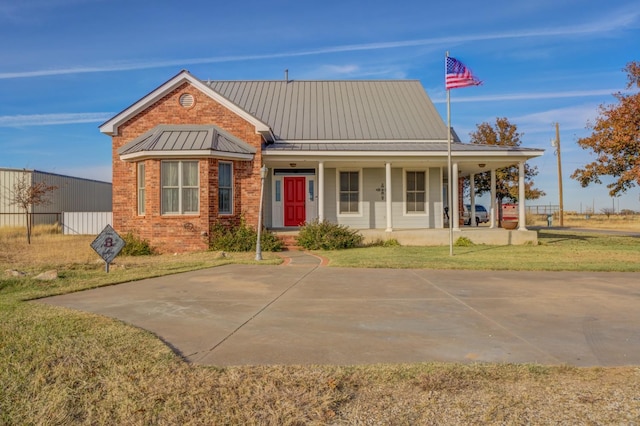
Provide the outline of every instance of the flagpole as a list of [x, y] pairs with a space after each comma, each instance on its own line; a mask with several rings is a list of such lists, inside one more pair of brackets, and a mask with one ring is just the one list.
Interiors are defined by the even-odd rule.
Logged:
[[[447, 139], [448, 181], [447, 193], [449, 224], [449, 248], [450, 256], [453, 256], [453, 211], [452, 188], [452, 168], [451, 145], [451, 122], [450, 99], [450, 90], [447, 88]], [[445, 63], [445, 77], [446, 75], [446, 65], [450, 53], [446, 50]]]

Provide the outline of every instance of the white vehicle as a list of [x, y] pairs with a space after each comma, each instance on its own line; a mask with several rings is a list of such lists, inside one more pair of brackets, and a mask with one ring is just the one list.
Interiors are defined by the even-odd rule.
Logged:
[[[476, 227], [481, 223], [488, 223], [489, 219], [488, 213], [486, 209], [483, 205], [475, 204], [475, 215]], [[465, 204], [463, 213], [464, 225], [471, 225], [471, 221], [469, 211], [470, 213], [471, 205], [469, 204]]]

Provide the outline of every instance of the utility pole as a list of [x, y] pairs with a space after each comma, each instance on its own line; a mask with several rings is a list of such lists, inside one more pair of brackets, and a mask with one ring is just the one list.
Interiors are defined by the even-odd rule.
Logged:
[[552, 146], [556, 147], [557, 158], [558, 176], [559, 200], [559, 226], [562, 227], [563, 225], [563, 215], [564, 211], [563, 206], [563, 195], [562, 176], [561, 155], [560, 138], [559, 127], [559, 123], [556, 122], [555, 126], [556, 128], [556, 137]]

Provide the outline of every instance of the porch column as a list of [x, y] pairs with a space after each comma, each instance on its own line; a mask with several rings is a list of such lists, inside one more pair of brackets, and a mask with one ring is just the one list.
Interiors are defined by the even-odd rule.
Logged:
[[477, 225], [476, 219], [475, 204], [475, 187], [474, 176], [473, 172], [470, 176], [470, 209], [469, 213], [470, 219], [470, 226]]
[[490, 203], [490, 228], [496, 228], [496, 219], [497, 215], [496, 208], [496, 173], [495, 169], [491, 169], [490, 174], [490, 194], [491, 198]]
[[323, 223], [324, 219], [324, 198], [325, 194], [324, 189], [324, 162], [320, 161], [318, 164], [318, 221]]
[[518, 230], [527, 231], [526, 224], [525, 190], [525, 162], [521, 161], [519, 164], [519, 193], [518, 197], [519, 205], [519, 209]]
[[459, 187], [458, 189], [459, 181], [458, 175], [459, 171], [457, 161], [452, 164], [452, 204], [453, 204], [450, 208], [451, 215], [450, 219], [453, 224], [452, 230], [459, 230], [459, 216]]
[[392, 203], [391, 180], [391, 163], [386, 161], [385, 166], [385, 190], [386, 212], [386, 232], [393, 232], [392, 223]]

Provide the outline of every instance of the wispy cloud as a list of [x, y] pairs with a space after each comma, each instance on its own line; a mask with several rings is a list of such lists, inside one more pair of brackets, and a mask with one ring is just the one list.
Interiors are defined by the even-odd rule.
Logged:
[[598, 104], [583, 104], [562, 108], [558, 108], [520, 116], [513, 118], [513, 122], [517, 124], [519, 129], [526, 134], [541, 134], [554, 135], [555, 123], [559, 123], [562, 132], [581, 133], [586, 131], [587, 123], [594, 120], [598, 114]]
[[114, 115], [113, 113], [64, 113], [42, 114], [20, 115], [0, 116], [0, 127], [25, 127], [32, 126], [55, 125], [100, 122], [106, 121]]
[[[594, 90], [582, 90], [572, 91], [550, 92], [536, 92], [524, 93], [504, 94], [470, 97], [455, 97], [455, 103], [476, 102], [491, 102], [514, 101], [531, 100], [554, 99], [569, 98], [590, 97], [611, 95], [618, 92], [627, 93], [630, 91], [621, 91], [618, 89], [596, 89]], [[446, 102], [446, 98], [434, 98], [433, 103], [442, 103]]]
[[619, 10], [605, 19], [600, 19], [596, 21], [580, 25], [513, 31], [420, 39], [331, 46], [308, 50], [273, 53], [178, 59], [174, 60], [114, 63], [97, 66], [84, 66], [26, 71], [6, 72], [0, 73], [0, 79], [28, 78], [58, 75], [125, 71], [202, 64], [249, 61], [268, 60], [280, 58], [296, 57], [362, 51], [405, 48], [423, 46], [447, 46], [464, 43], [482, 41], [507, 39], [557, 37], [562, 36], [576, 36], [597, 35], [616, 31], [637, 25], [640, 17], [640, 11]]

